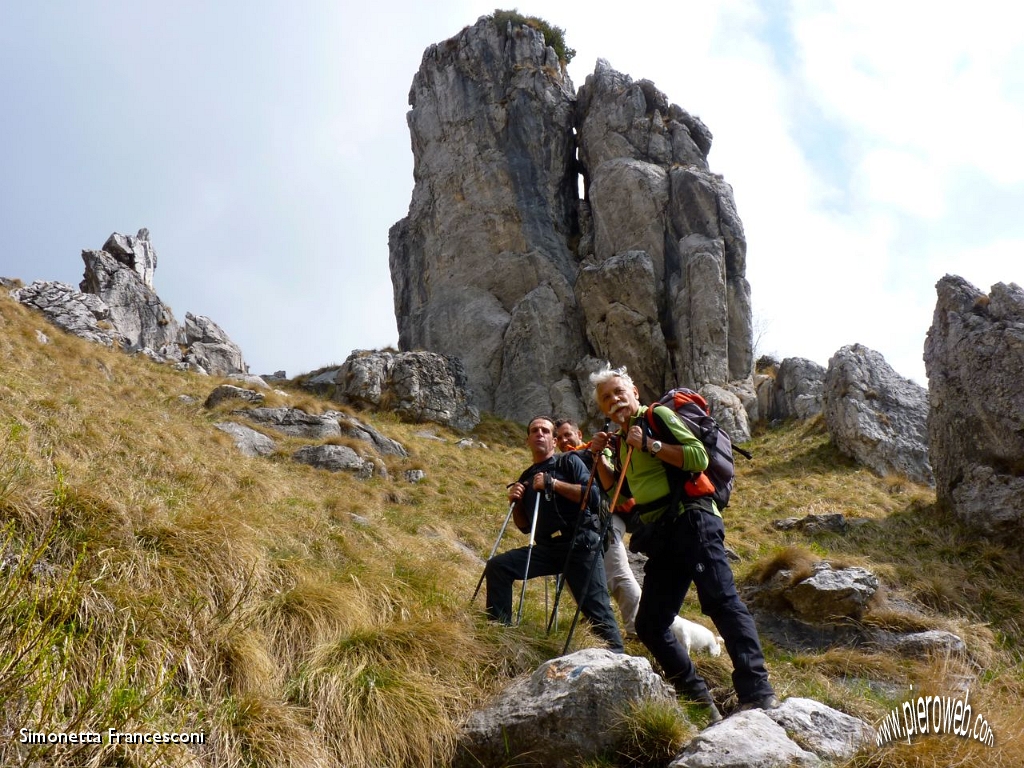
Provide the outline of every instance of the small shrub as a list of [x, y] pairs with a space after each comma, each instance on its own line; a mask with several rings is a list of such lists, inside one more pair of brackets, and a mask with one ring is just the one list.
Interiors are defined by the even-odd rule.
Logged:
[[526, 25], [542, 33], [546, 44], [554, 49], [560, 61], [564, 64], [569, 64], [576, 54], [575, 50], [566, 46], [564, 29], [553, 25], [538, 17], [521, 15], [516, 9], [508, 10], [496, 9], [491, 18], [492, 18], [499, 32], [504, 32], [509, 22], [515, 25]]

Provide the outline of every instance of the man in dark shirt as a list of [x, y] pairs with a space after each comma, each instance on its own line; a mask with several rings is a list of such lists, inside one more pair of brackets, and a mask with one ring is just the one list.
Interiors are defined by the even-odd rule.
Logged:
[[[507, 551], [490, 559], [485, 568], [487, 613], [490, 618], [507, 624], [512, 620], [513, 580], [561, 573], [564, 567], [566, 581], [583, 614], [592, 624], [595, 631], [613, 651], [623, 652], [622, 638], [609, 602], [602, 548], [600, 544], [599, 499], [596, 483], [591, 487], [589, 500], [581, 513], [580, 508], [590, 475], [581, 459], [573, 453], [555, 457], [554, 423], [551, 418], [540, 416], [530, 421], [527, 432], [527, 445], [533, 456], [533, 463], [509, 489], [508, 499], [513, 505], [513, 519], [520, 530], [528, 534], [532, 528], [534, 509], [538, 515], [533, 551], [527, 546]], [[529, 556], [529, 573], [525, 568]], [[584, 517], [576, 524], [580, 513]], [[567, 560], [571, 547], [572, 557]]]

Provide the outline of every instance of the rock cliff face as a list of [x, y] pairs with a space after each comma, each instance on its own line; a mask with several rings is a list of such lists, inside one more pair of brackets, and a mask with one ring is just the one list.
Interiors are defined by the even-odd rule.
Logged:
[[929, 450], [934, 470], [938, 500], [972, 525], [986, 532], [1018, 537], [1024, 528], [1024, 387], [1024, 291], [1015, 284], [995, 284], [988, 296], [960, 277], [947, 275], [936, 284], [938, 299], [925, 346], [924, 359], [929, 380], [930, 415], [928, 425]]
[[[597, 356], [629, 367], [646, 401], [676, 382], [694, 387], [749, 378], [752, 368], [749, 287], [745, 279], [745, 243], [729, 185], [707, 169], [711, 132], [646, 81], [636, 83], [601, 61], [578, 95], [540, 31], [510, 23], [501, 28], [486, 16], [451, 39], [427, 49], [412, 84], [408, 121], [412, 138], [415, 185], [408, 214], [390, 232], [390, 263], [401, 350], [423, 349], [462, 358], [476, 407], [523, 421], [537, 413], [553, 411], [580, 419], [591, 406], [586, 378]], [[581, 176], [586, 194], [579, 198]]]
[[636, 372], [645, 400], [676, 382], [696, 386], [746, 379], [753, 373], [750, 287], [745, 278], [746, 244], [730, 186], [707, 168], [712, 135], [702, 122], [668, 100], [649, 80], [634, 82], [601, 59], [579, 92], [579, 152], [584, 176], [591, 232], [584, 230], [579, 252], [584, 264], [576, 295], [586, 313], [586, 336], [597, 356], [621, 362]]

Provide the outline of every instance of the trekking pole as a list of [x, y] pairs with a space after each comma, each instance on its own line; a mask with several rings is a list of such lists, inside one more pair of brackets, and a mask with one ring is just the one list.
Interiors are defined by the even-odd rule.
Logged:
[[[581, 611], [581, 604], [586, 595], [591, 583], [599, 552], [595, 549], [588, 574], [580, 593], [577, 597], [577, 607], [563, 648], [562, 655], [566, 655]], [[603, 540], [611, 523], [613, 512], [617, 503], [626, 475], [633, 451], [633, 446], [629, 446], [626, 458], [623, 464], [610, 507], [612, 511], [607, 520], [603, 522], [598, 543], [599, 547]]]
[[560, 573], [555, 576], [556, 594], [554, 605], [549, 623], [548, 633], [550, 633], [551, 624], [553, 624], [554, 630], [556, 633], [558, 630], [558, 595], [563, 587], [564, 577], [564, 573]]
[[[493, 558], [498, 548], [512, 516], [514, 507], [516, 502], [512, 502], [509, 507], [508, 513], [498, 535], [497, 539], [489, 555], [488, 560]], [[469, 603], [472, 604], [480, 590], [485, 578], [486, 572], [486, 564], [485, 569], [481, 575], [475, 590]]]
[[517, 613], [516, 626], [520, 625], [522, 614], [532, 552], [535, 542], [535, 535], [539, 514], [540, 493], [535, 491], [536, 498], [531, 526], [530, 537], [520, 599]]
[[566, 573], [575, 545], [576, 538], [583, 515], [597, 471], [597, 464], [598, 458], [595, 456], [589, 479], [580, 502], [580, 507], [575, 524], [565, 564], [562, 570], [562, 577], [558, 580], [554, 600], [554, 606], [545, 633], [550, 634], [553, 625], [556, 625], [558, 607], [562, 590], [565, 584], [564, 574]]

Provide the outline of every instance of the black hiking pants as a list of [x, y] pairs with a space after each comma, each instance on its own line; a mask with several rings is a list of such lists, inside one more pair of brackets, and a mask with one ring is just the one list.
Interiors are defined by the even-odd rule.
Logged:
[[712, 620], [723, 640], [733, 664], [733, 684], [740, 703], [752, 702], [773, 693], [753, 617], [739, 596], [725, 551], [723, 520], [699, 503], [688, 503], [672, 522], [667, 522], [659, 542], [649, 552], [641, 598], [635, 622], [637, 635], [661, 666], [667, 679], [679, 694], [695, 700], [710, 700], [707, 684], [699, 675], [684, 647], [669, 629], [681, 606], [691, 584], [695, 585], [702, 612]]
[[[566, 582], [583, 615], [590, 621], [596, 634], [606, 642], [610, 651], [623, 652], [623, 643], [619, 628], [610, 604], [602, 551], [598, 533], [590, 530], [577, 531], [576, 543], [567, 567], [566, 560], [569, 553], [569, 542], [539, 542], [533, 547], [528, 578], [560, 574], [565, 569]], [[485, 568], [487, 615], [493, 620], [508, 624], [512, 621], [513, 581], [523, 579], [526, 567], [528, 548], [524, 546], [497, 555], [488, 561]], [[593, 573], [585, 594], [581, 593], [593, 563]]]

